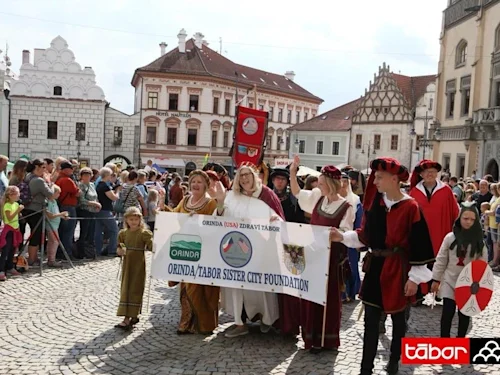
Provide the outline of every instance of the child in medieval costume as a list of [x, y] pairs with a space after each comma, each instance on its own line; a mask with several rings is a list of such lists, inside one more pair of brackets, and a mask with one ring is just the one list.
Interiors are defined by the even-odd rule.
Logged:
[[138, 316], [141, 312], [143, 296], [146, 278], [145, 250], [152, 250], [153, 233], [146, 228], [141, 211], [136, 207], [129, 207], [124, 214], [124, 229], [119, 232], [118, 237], [118, 244], [117, 254], [123, 258], [120, 298], [119, 307], [117, 312], [117, 316], [124, 316], [124, 320], [115, 327], [127, 330], [130, 329], [139, 322]]
[[[478, 213], [474, 203], [467, 202], [462, 205], [459, 217], [456, 221], [453, 227], [453, 231], [447, 234], [443, 241], [437, 256], [433, 268], [433, 282], [431, 287], [431, 291], [438, 294], [443, 300], [443, 305], [441, 321], [441, 337], [449, 338], [451, 328], [452, 320], [455, 314], [456, 307], [455, 298], [455, 286], [458, 278], [465, 265], [469, 264], [473, 260], [481, 259], [487, 262], [488, 252], [483, 240], [483, 235]], [[471, 318], [458, 311], [458, 332], [457, 337], [465, 337]]]

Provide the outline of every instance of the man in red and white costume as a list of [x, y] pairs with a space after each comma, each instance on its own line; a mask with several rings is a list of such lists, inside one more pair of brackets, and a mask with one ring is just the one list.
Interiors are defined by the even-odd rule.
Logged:
[[409, 176], [408, 169], [392, 158], [379, 158], [371, 162], [372, 171], [367, 184], [363, 203], [364, 215], [361, 228], [355, 231], [342, 232], [335, 228], [331, 228], [331, 241], [342, 242], [346, 247], [372, 249], [365, 255], [363, 268], [365, 275], [362, 285], [360, 296], [365, 308], [363, 355], [360, 375], [372, 375], [379, 337], [379, 323], [382, 312], [391, 314], [393, 325], [393, 334], [390, 359], [386, 369], [387, 373], [393, 375], [398, 373], [402, 342], [406, 332], [405, 308], [414, 300], [418, 284], [429, 281], [433, 276], [426, 265], [434, 261], [434, 256], [427, 226], [417, 202], [409, 196], [400, 191], [400, 182], [406, 181]]
[[[459, 207], [450, 187], [438, 179], [438, 174], [441, 170], [441, 165], [435, 161], [423, 159], [415, 167], [411, 177], [411, 182], [409, 195], [417, 201], [423, 213], [428, 226], [433, 248], [434, 256], [438, 253], [445, 236], [452, 231], [453, 226], [459, 214]], [[422, 296], [417, 296], [418, 299], [428, 294], [429, 289], [427, 284], [422, 284], [421, 287]]]

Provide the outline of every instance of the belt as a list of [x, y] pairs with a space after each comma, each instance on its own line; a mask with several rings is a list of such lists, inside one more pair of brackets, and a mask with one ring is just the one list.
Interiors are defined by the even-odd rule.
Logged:
[[389, 257], [395, 254], [398, 250], [396, 249], [392, 250], [388, 249], [383, 249], [381, 250], [372, 250], [371, 252], [373, 256], [378, 257]]

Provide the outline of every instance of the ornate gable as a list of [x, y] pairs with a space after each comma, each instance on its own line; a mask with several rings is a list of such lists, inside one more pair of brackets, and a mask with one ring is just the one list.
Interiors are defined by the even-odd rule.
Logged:
[[354, 114], [352, 121], [353, 124], [388, 123], [407, 123], [412, 122], [412, 112], [408, 103], [392, 75], [390, 71], [390, 67], [384, 63], [382, 67], [379, 67], [379, 71], [378, 75], [374, 75], [374, 81], [369, 83], [369, 89], [365, 90], [365, 95], [361, 97], [361, 101]]

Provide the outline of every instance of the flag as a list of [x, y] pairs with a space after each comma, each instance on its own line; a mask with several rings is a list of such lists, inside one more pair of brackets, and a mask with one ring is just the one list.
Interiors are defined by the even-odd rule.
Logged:
[[204, 164], [205, 166], [208, 162], [209, 158], [209, 154], [207, 153], [204, 158]]
[[225, 252], [229, 251], [233, 244], [234, 243], [232, 238], [230, 238], [223, 246], [223, 251]]
[[239, 239], [238, 244], [241, 249], [244, 253], [248, 253], [249, 249], [249, 247], [248, 247], [243, 239]]

